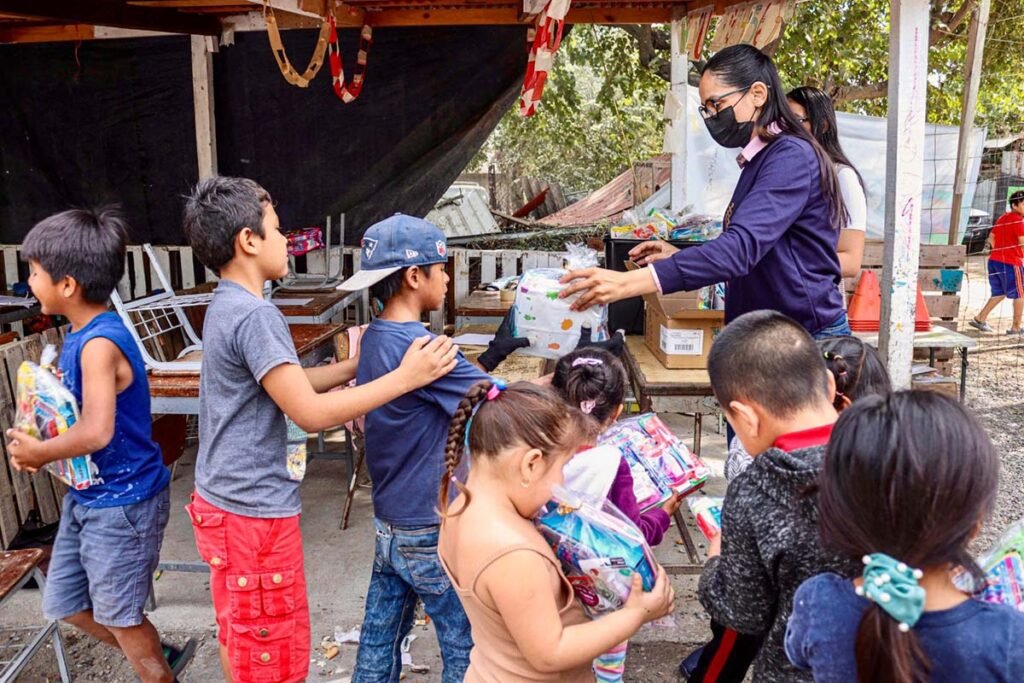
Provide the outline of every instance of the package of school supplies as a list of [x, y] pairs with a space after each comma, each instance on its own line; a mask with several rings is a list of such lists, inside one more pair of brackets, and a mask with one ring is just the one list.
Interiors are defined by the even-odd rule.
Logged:
[[600, 443], [617, 446], [631, 464], [638, 463], [647, 471], [651, 479], [664, 495], [658, 500], [648, 504], [640, 503], [641, 509], [646, 509], [666, 500], [673, 493], [687, 495], [702, 487], [711, 472], [700, 458], [691, 452], [667, 427], [656, 414], [650, 413], [618, 422], [600, 438]]
[[537, 268], [525, 271], [520, 279], [516, 291], [513, 307], [514, 336], [530, 339], [530, 346], [516, 351], [523, 355], [557, 359], [574, 349], [579, 341], [582, 327], [590, 327], [593, 341], [603, 341], [609, 338], [607, 327], [607, 305], [597, 305], [580, 312], [569, 310], [577, 296], [560, 299], [559, 295], [567, 285], [560, 284], [560, 279], [569, 271], [598, 265], [596, 252], [581, 244], [567, 244], [568, 255], [565, 261], [566, 268]]
[[596, 617], [618, 610], [625, 604], [632, 586], [632, 574], [639, 573], [643, 582], [643, 589], [650, 592], [656, 580], [656, 562], [641, 532], [609, 500], [595, 501], [556, 486], [552, 499], [536, 520], [537, 527], [560, 561], [564, 572], [589, 616]]
[[701, 496], [692, 497], [687, 499], [687, 504], [697, 523], [698, 527], [704, 536], [709, 540], [719, 534], [721, 530], [721, 514], [723, 497]]
[[[18, 369], [17, 378], [15, 428], [41, 440], [48, 440], [65, 432], [79, 420], [79, 412], [76, 400], [70, 392], [51, 371], [56, 357], [56, 348], [49, 344], [44, 350], [39, 365], [28, 361], [23, 362]], [[73, 489], [83, 490], [95, 483], [99, 483], [98, 471], [89, 454], [48, 463], [45, 467], [49, 472]]]
[[[1024, 611], [1024, 539], [1024, 518], [1011, 525], [1001, 536], [993, 548], [979, 559], [978, 563], [986, 575], [985, 586], [979, 597], [986, 602], [1010, 605], [1019, 611]], [[966, 590], [970, 590], [970, 577], [965, 574], [957, 576], [957, 585]]]

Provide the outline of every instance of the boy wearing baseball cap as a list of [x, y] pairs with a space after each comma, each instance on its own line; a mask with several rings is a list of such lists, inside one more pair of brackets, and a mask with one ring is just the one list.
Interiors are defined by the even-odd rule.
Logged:
[[[436, 512], [436, 488], [444, 470], [444, 455], [449, 423], [460, 401], [474, 383], [489, 378], [481, 368], [491, 372], [513, 349], [529, 344], [525, 339], [511, 339], [506, 324], [475, 367], [460, 354], [455, 369], [444, 377], [367, 413], [365, 429], [366, 460], [371, 477], [377, 545], [352, 683], [389, 683], [397, 680], [401, 671], [400, 643], [412, 628], [417, 599], [422, 601], [435, 626], [444, 663], [443, 682], [452, 683], [463, 681], [472, 644], [470, 627], [458, 597], [439, 562], [436, 549], [440, 521]], [[398, 214], [369, 227], [362, 240], [362, 270], [338, 287], [349, 292], [369, 288], [371, 297], [383, 303], [383, 310], [368, 327], [361, 340], [357, 383], [369, 383], [394, 369], [414, 339], [424, 334], [423, 315], [442, 307], [448, 285], [446, 238], [439, 228], [422, 219]]]

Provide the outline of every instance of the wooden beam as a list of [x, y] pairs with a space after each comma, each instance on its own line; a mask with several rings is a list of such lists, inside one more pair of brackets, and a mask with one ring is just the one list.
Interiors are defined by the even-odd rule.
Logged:
[[667, 123], [672, 133], [670, 196], [670, 209], [675, 212], [681, 212], [686, 205], [687, 138], [688, 126], [687, 88], [688, 84], [689, 57], [686, 53], [687, 33], [688, 24], [684, 8], [675, 8], [673, 13], [670, 29], [670, 61], [671, 79], [669, 97], [674, 99], [677, 110], [674, 117]]
[[950, 245], [958, 244], [963, 200], [963, 196], [966, 189], [968, 168], [970, 161], [968, 155], [977, 107], [985, 41], [991, 5], [991, 0], [981, 0], [971, 17], [965, 72], [967, 79], [964, 88], [961, 123], [959, 132], [957, 157], [948, 241]]
[[930, 9], [928, 0], [891, 0], [891, 15], [884, 243], [879, 350], [886, 363], [894, 390], [910, 388], [920, 243], [920, 225], [923, 181]]
[[28, 24], [21, 26], [14, 24], [0, 24], [0, 44], [11, 43], [34, 43], [90, 40], [94, 38], [94, 27], [90, 25], [38, 25]]
[[[365, 22], [374, 27], [392, 26], [397, 27], [440, 25], [522, 25], [516, 8], [482, 8], [437, 10], [401, 9], [365, 10]], [[670, 7], [625, 7], [610, 9], [582, 8], [570, 8], [565, 22], [572, 24], [597, 24], [601, 25], [669, 23], [673, 13]], [[339, 27], [361, 27], [363, 23], [362, 14], [349, 15], [341, 11], [336, 18]]]
[[[326, 0], [266, 0], [267, 4], [275, 10], [313, 18], [322, 19], [327, 13]], [[261, 9], [264, 7], [265, 0], [247, 0], [250, 4], [258, 5]]]
[[213, 91], [213, 75], [212, 56], [207, 47], [207, 39], [201, 36], [191, 36], [191, 56], [193, 80], [193, 92], [198, 168], [198, 179], [201, 180], [215, 175], [217, 171], [217, 157], [214, 100]]
[[215, 17], [184, 13], [173, 10], [129, 5], [117, 0], [0, 0], [0, 12], [17, 16], [52, 21], [65, 24], [87, 24], [156, 31], [214, 36], [220, 34], [220, 21]]

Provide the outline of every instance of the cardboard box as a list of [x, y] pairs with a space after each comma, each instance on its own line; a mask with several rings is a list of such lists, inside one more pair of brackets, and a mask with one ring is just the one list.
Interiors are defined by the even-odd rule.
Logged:
[[[694, 291], [662, 295], [656, 294], [645, 295], [645, 344], [667, 369], [703, 369], [707, 367], [707, 360], [713, 340], [724, 325], [724, 310], [698, 310], [699, 292]], [[627, 262], [625, 267], [629, 270], [638, 269], [635, 263]]]

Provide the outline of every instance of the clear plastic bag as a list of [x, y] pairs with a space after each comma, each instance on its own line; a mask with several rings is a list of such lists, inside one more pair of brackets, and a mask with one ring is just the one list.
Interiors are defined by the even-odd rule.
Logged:
[[565, 287], [559, 280], [569, 271], [598, 265], [597, 252], [581, 244], [567, 244], [566, 269], [542, 268], [527, 270], [522, 276], [517, 287], [513, 309], [513, 336], [528, 338], [531, 346], [516, 351], [520, 354], [553, 359], [557, 359], [574, 349], [579, 342], [582, 327], [591, 327], [593, 341], [603, 341], [609, 338], [607, 327], [607, 305], [596, 305], [585, 311], [579, 312], [571, 311], [570, 307], [577, 297], [562, 299], [557, 297]]
[[[41, 440], [48, 440], [65, 432], [73, 426], [80, 417], [77, 402], [72, 394], [51, 371], [56, 357], [56, 348], [49, 344], [43, 351], [39, 365], [25, 360], [19, 367], [17, 377], [15, 428]], [[88, 454], [49, 463], [44, 467], [54, 476], [75, 490], [82, 490], [101, 482], [97, 468]]]
[[537, 518], [537, 527], [561, 562], [564, 572], [589, 616], [596, 617], [623, 608], [632, 586], [632, 576], [636, 571], [641, 575], [644, 591], [650, 591], [655, 584], [657, 563], [640, 530], [608, 500], [594, 501], [560, 487], [555, 487], [553, 499]]
[[[1008, 605], [1024, 613], [1024, 518], [1010, 525], [990, 551], [978, 558], [978, 564], [985, 573], [985, 583], [980, 595], [981, 599], [987, 602]], [[968, 592], [975, 592], [971, 575], [963, 571], [956, 578], [957, 586]]]

